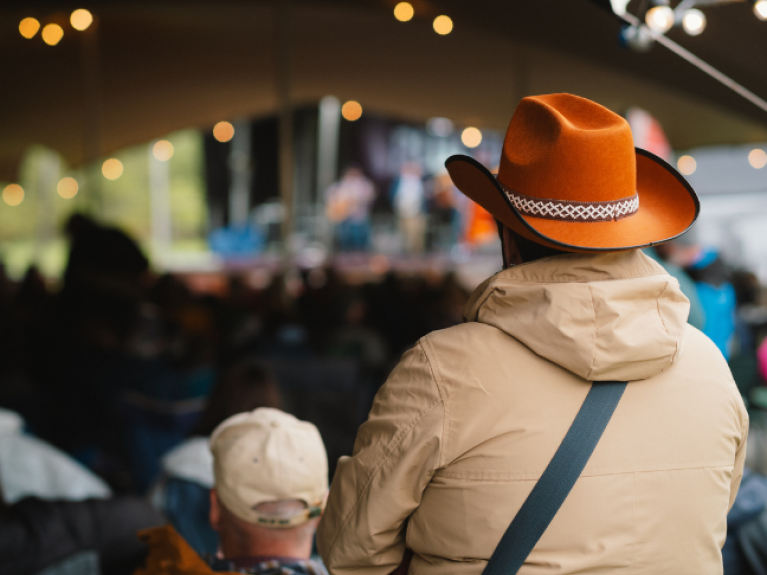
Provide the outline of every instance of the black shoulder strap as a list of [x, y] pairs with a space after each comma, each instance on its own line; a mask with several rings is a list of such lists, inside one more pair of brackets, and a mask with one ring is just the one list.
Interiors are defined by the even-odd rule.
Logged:
[[506, 531], [484, 570], [483, 575], [512, 575], [516, 574], [562, 505], [584, 468], [600, 439], [625, 389], [627, 382], [610, 381], [606, 382], [594, 382], [585, 400], [566, 435], [544, 472]]

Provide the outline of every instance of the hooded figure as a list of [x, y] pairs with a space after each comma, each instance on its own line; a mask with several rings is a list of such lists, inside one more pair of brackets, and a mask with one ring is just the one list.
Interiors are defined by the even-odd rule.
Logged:
[[479, 575], [563, 439], [595, 381], [628, 381], [623, 397], [573, 489], [518, 573], [540, 575], [626, 572], [635, 575], [721, 574], [727, 512], [735, 497], [742, 476], [748, 423], [747, 413], [724, 358], [711, 340], [687, 323], [689, 305], [676, 280], [638, 249], [677, 237], [689, 229], [698, 215], [699, 203], [689, 184], [666, 162], [634, 146], [626, 120], [592, 101], [566, 94], [523, 98], [514, 114], [504, 144], [497, 177], [469, 157], [452, 156], [446, 164], [456, 186], [499, 220], [505, 269], [478, 286], [465, 309], [466, 323], [426, 335], [406, 354], [377, 395], [367, 422], [359, 430], [353, 456], [340, 460], [318, 535], [318, 547], [331, 574], [387, 575], [400, 565], [407, 548], [414, 554], [408, 572], [426, 575]]

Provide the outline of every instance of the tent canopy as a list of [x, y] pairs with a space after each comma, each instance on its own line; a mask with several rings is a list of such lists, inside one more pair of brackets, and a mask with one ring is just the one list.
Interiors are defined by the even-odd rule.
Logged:
[[[416, 18], [403, 24], [392, 16], [393, 0], [291, 1], [286, 34], [277, 34], [278, 2], [196, 1], [93, 1], [88, 6], [97, 19], [96, 25], [81, 33], [64, 24], [65, 36], [57, 46], [46, 46], [38, 35], [29, 41], [18, 33], [18, 23], [25, 16], [65, 23], [71, 5], [55, 1], [34, 2], [15, 0], [0, 10], [0, 50], [5, 56], [0, 64], [5, 87], [0, 93], [0, 180], [14, 180], [19, 158], [28, 145], [41, 144], [57, 150], [73, 165], [188, 127], [206, 128], [223, 119], [271, 114], [278, 110], [277, 83], [285, 60], [293, 105], [312, 103], [329, 94], [361, 102], [365, 111], [419, 121], [438, 115], [482, 128], [504, 129], [520, 97], [530, 94], [566, 91], [594, 99], [620, 113], [632, 105], [646, 109], [659, 119], [674, 147], [767, 141], [767, 114], [658, 45], [643, 55], [624, 50], [618, 43], [619, 22], [606, 10], [590, 0], [509, 2], [500, 0], [464, 0], [414, 1]], [[767, 22], [757, 21], [746, 2], [704, 8], [710, 21], [705, 32], [694, 38], [675, 28], [668, 35], [759, 95], [767, 95]], [[431, 20], [438, 14], [449, 14], [454, 23], [453, 33], [441, 37], [432, 30]]]

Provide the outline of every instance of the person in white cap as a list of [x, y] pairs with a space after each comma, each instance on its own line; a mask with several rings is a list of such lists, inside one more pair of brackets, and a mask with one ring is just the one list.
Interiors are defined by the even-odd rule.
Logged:
[[209, 442], [214, 461], [215, 486], [211, 491], [210, 522], [219, 535], [219, 557], [211, 560], [208, 568], [170, 526], [142, 533], [152, 549], [145, 569], [136, 573], [145, 574], [166, 573], [168, 559], [175, 562], [173, 573], [206, 573], [223, 571], [263, 575], [286, 575], [299, 574], [328, 575], [321, 561], [311, 559], [314, 534], [325, 504], [328, 488], [328, 468], [326, 451], [317, 427], [274, 408], [259, 408], [251, 412], [235, 415], [226, 420], [215, 429]]

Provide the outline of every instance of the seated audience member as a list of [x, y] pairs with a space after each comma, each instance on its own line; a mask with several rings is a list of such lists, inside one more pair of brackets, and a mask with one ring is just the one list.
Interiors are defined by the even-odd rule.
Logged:
[[[125, 496], [105, 500], [91, 499], [80, 501], [48, 501], [29, 496], [8, 507], [0, 501], [0, 575], [33, 575], [45, 569], [45, 573], [68, 573], [82, 575], [95, 572], [101, 575], [128, 575], [146, 558], [147, 547], [137, 539], [136, 533], [141, 530], [161, 525], [164, 519], [142, 498]], [[92, 560], [69, 562], [79, 557], [90, 556]], [[70, 562], [69, 571], [62, 567]]]
[[214, 555], [218, 547], [218, 536], [209, 523], [210, 506], [209, 490], [214, 487], [213, 459], [208, 444], [210, 435], [216, 427], [229, 417], [244, 411], [251, 411], [260, 407], [281, 408], [281, 402], [277, 385], [269, 371], [258, 360], [244, 359], [235, 362], [225, 369], [213, 390], [194, 435], [165, 455], [162, 460], [163, 475], [152, 496], [153, 503], [197, 553]]
[[46, 574], [63, 573], [114, 575], [131, 573], [145, 557], [146, 549], [136, 538], [136, 531], [163, 524], [163, 519], [142, 497], [112, 497], [112, 492], [103, 481], [70, 457], [47, 443], [23, 433], [24, 419], [15, 412], [0, 407], [0, 575], [23, 575], [37, 573], [44, 569]]
[[210, 523], [220, 536], [219, 557], [209, 560], [208, 566], [170, 526], [144, 532], [142, 536], [150, 545], [151, 550], [145, 568], [137, 571], [135, 575], [160, 575], [165, 573], [202, 575], [215, 572], [235, 572], [263, 575], [328, 574], [321, 562], [311, 559], [313, 537], [324, 506], [327, 490], [327, 457], [322, 440], [315, 426], [273, 408], [259, 408], [252, 412], [235, 415], [221, 424], [212, 434], [210, 445], [214, 460], [215, 487], [210, 493], [211, 504]]
[[24, 433], [24, 420], [18, 413], [0, 407], [0, 493], [4, 502], [10, 505], [28, 497], [36, 497], [46, 500], [82, 500], [92, 498], [109, 498], [113, 494], [105, 482], [68, 455], [42, 440]]

